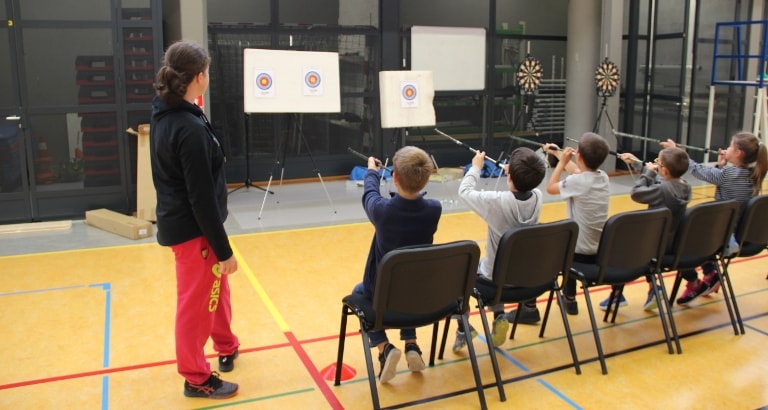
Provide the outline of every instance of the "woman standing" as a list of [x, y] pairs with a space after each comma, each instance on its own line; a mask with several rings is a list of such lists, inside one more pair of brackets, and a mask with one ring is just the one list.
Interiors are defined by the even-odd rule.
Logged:
[[229, 398], [237, 393], [239, 385], [221, 380], [217, 372], [212, 372], [204, 354], [204, 347], [209, 337], [213, 340], [213, 347], [219, 354], [219, 372], [232, 371], [240, 342], [230, 327], [232, 316], [228, 275], [236, 272], [238, 267], [224, 227], [227, 216], [227, 192], [224, 169], [225, 157], [220, 142], [203, 112], [193, 101], [208, 88], [210, 58], [206, 50], [197, 44], [183, 41], [172, 44], [165, 53], [163, 65], [157, 73], [154, 86], [158, 94], [154, 97], [150, 131], [152, 176], [157, 195], [157, 238], [161, 245], [171, 247], [175, 255], [177, 288], [177, 305], [175, 331], [177, 367], [180, 374], [185, 378], [184, 395], [188, 397]]

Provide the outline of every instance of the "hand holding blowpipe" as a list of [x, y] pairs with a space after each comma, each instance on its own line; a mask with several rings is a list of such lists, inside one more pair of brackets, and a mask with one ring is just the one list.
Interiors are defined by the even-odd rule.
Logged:
[[[465, 143], [448, 135], [436, 128], [434, 130], [439, 134], [451, 140], [457, 144], [463, 147], [476, 154], [480, 152], [478, 150], [473, 148]], [[486, 156], [485, 158], [495, 164], [497, 167], [501, 168], [504, 166], [500, 162], [492, 158]]]
[[[609, 154], [613, 155], [625, 161], [625, 162], [628, 160], [632, 162], [636, 162], [642, 164], [642, 161], [631, 154], [630, 153], [628, 157], [626, 154], [621, 154], [616, 152], [616, 151], [608, 150]], [[577, 143], [577, 145], [579, 141], [575, 139], [569, 137], [565, 137], [566, 140]]]
[[[680, 147], [704, 152], [705, 153], [713, 153], [720, 154], [720, 149], [704, 148], [692, 146], [676, 143], [675, 144], [673, 140], [669, 139], [667, 141], [663, 141], [647, 137], [631, 134], [620, 132], [612, 129], [613, 134], [617, 136], [630, 138], [643, 140], [653, 142], [658, 142], [662, 147], [666, 148], [670, 146], [676, 146]], [[664, 145], [670, 143], [670, 141], [676, 145]]]
[[702, 148], [692, 147], [682, 144], [676, 143], [673, 139], [668, 139], [665, 141], [659, 141], [659, 144], [664, 148], [675, 147], [679, 147], [692, 149], [704, 151], [706, 153], [716, 153], [718, 156], [718, 162], [723, 166], [726, 162], [724, 157], [726, 150], [720, 149], [715, 150], [708, 148]]
[[[355, 150], [348, 146], [347, 150], [354, 155], [366, 161], [366, 163], [369, 159], [369, 157]], [[376, 166], [381, 167], [382, 165], [381, 161], [377, 159], [374, 158], [376, 165]]]

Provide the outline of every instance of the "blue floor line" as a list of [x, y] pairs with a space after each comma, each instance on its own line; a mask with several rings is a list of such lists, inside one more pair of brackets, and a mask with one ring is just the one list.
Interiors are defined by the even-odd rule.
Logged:
[[562, 399], [571, 406], [576, 409], [582, 410], [581, 409], [583, 408], [577, 404], [562, 393], [553, 387], [545, 381], [540, 378], [536, 380], [544, 386], [549, 390]]

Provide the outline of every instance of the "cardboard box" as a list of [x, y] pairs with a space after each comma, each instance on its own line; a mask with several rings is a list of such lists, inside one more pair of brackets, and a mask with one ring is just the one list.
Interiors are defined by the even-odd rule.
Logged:
[[96, 210], [87, 211], [85, 220], [87, 224], [122, 236], [131, 239], [137, 239], [146, 238], [153, 235], [153, 227], [151, 222], [129, 216], [106, 209], [98, 209]]
[[138, 139], [137, 164], [137, 211], [136, 216], [140, 219], [148, 221], [156, 221], [156, 215], [155, 211], [156, 203], [156, 193], [152, 179], [150, 157], [149, 138], [150, 128], [149, 124], [140, 124], [137, 137]]

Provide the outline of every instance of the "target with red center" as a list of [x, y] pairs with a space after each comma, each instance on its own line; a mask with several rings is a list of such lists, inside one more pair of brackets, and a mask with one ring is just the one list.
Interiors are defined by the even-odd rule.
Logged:
[[315, 88], [319, 86], [321, 82], [321, 78], [319, 74], [315, 71], [310, 71], [305, 74], [305, 78], [304, 78], [306, 86], [310, 87], [311, 88]]
[[402, 91], [402, 95], [404, 99], [409, 100], [413, 100], [417, 97], [417, 92], [416, 88], [412, 85], [408, 84], [403, 87]]
[[257, 75], [256, 80], [256, 85], [259, 89], [263, 90], [267, 90], [271, 88], [273, 83], [272, 78], [269, 74], [265, 73], [261, 73]]

